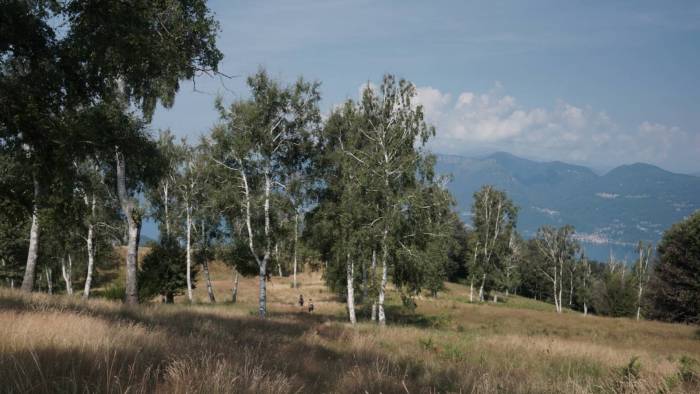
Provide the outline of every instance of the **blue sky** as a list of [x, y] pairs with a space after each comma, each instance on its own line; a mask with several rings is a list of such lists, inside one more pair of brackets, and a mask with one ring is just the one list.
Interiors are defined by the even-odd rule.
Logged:
[[678, 172], [700, 172], [700, 2], [666, 1], [432, 1], [214, 1], [209, 3], [221, 24], [219, 46], [225, 57], [220, 71], [239, 76], [231, 80], [203, 77], [197, 78], [195, 91], [191, 82], [184, 82], [173, 109], [158, 109], [153, 124], [154, 129], [171, 128], [176, 134], [193, 139], [206, 132], [218, 118], [213, 108], [214, 95], [221, 94], [226, 102], [246, 97], [245, 77], [262, 66], [279, 79], [292, 82], [298, 75], [321, 81], [324, 111], [347, 98], [356, 98], [361, 85], [378, 80], [387, 72], [409, 79], [418, 87], [418, 101], [425, 106], [428, 120], [437, 126], [437, 136], [431, 147], [435, 152], [471, 155], [500, 150], [539, 160], [562, 160], [604, 169], [620, 164], [644, 161]]

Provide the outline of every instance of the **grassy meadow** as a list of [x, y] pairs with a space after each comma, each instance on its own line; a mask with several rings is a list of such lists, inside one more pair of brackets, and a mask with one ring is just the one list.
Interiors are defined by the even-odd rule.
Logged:
[[[241, 278], [237, 304], [230, 304], [232, 281], [230, 269], [213, 263], [212, 272], [218, 304], [208, 304], [204, 282], [200, 279], [196, 305], [187, 305], [181, 296], [173, 306], [154, 303], [131, 307], [100, 299], [83, 302], [77, 297], [20, 294], [12, 290], [0, 290], [0, 391], [4, 392], [255, 393], [411, 393], [424, 392], [501, 393], [700, 393], [700, 333], [697, 327], [655, 322], [585, 316], [573, 312], [557, 315], [551, 305], [511, 295], [501, 303], [469, 304], [467, 287], [450, 283], [437, 299], [426, 297], [418, 299], [415, 312], [403, 308], [396, 293], [389, 294], [388, 327], [380, 328], [367, 321], [367, 307], [360, 309], [361, 322], [354, 328], [345, 322], [344, 304], [324, 288], [320, 273], [300, 274], [301, 289], [291, 289], [291, 278], [273, 277], [268, 286], [269, 320], [257, 319], [257, 278]], [[313, 314], [301, 310], [295, 303], [300, 292], [317, 307]]]

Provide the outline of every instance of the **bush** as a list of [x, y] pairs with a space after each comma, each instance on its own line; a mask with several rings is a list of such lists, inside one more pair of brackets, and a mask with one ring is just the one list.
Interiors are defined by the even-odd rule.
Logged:
[[605, 316], [620, 317], [631, 316], [635, 314], [637, 297], [631, 273], [625, 274], [622, 268], [614, 272], [606, 272], [601, 280], [596, 282], [593, 289], [592, 305], [597, 313]]
[[125, 287], [123, 283], [113, 283], [104, 289], [102, 296], [107, 300], [118, 301], [124, 300], [126, 292]]
[[[156, 295], [162, 295], [168, 304], [174, 302], [174, 296], [183, 293], [187, 286], [186, 277], [186, 255], [185, 251], [174, 238], [164, 238], [160, 242], [152, 247], [151, 251], [143, 260], [143, 264], [139, 273], [139, 297], [144, 300], [150, 299]], [[192, 266], [192, 277], [193, 283], [196, 276], [196, 266]]]
[[620, 373], [623, 379], [627, 381], [632, 381], [636, 380], [640, 377], [641, 369], [641, 364], [639, 361], [637, 356], [632, 357], [627, 365], [621, 369]]

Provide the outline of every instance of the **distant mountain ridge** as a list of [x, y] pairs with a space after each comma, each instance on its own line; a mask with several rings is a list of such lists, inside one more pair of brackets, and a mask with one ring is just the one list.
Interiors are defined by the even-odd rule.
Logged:
[[542, 224], [556, 225], [571, 224], [576, 227], [577, 233], [590, 255], [597, 259], [605, 259], [611, 250], [618, 258], [633, 257], [633, 247], [640, 239], [656, 243], [667, 228], [691, 214], [700, 208], [700, 177], [673, 173], [652, 165], [640, 163], [619, 166], [602, 175], [597, 174], [587, 167], [559, 162], [539, 162], [518, 157], [507, 153], [500, 152], [485, 157], [473, 158], [450, 155], [438, 155], [437, 172], [443, 174], [452, 174], [453, 179], [448, 187], [457, 200], [459, 213], [466, 223], [471, 223], [470, 212], [474, 192], [487, 183], [506, 191], [520, 209], [517, 229], [526, 237], [531, 237]]

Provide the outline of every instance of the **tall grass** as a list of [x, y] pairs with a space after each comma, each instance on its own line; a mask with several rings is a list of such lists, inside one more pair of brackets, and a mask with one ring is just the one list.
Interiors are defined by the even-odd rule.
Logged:
[[[545, 304], [512, 298], [500, 306], [466, 304], [466, 287], [452, 285], [436, 299], [421, 299], [415, 312], [403, 310], [395, 294], [390, 295], [389, 324], [384, 330], [365, 321], [353, 328], [344, 322], [344, 306], [323, 289], [319, 274], [303, 274], [303, 289], [291, 289], [286, 278], [274, 278], [269, 286], [271, 319], [262, 321], [250, 314], [256, 307], [256, 280], [241, 280], [238, 304], [165, 305], [153, 304], [130, 308], [115, 302], [33, 294], [27, 296], [11, 290], [0, 290], [0, 392], [64, 392], [249, 393], [378, 392], [571, 393], [608, 392], [615, 393], [700, 392], [698, 365], [700, 346], [694, 327], [569, 314], [557, 315]], [[225, 300], [231, 285], [227, 269], [212, 267], [219, 300]], [[300, 292], [317, 305], [315, 314], [304, 313], [294, 304]], [[200, 299], [205, 300], [205, 289], [197, 289]]]

